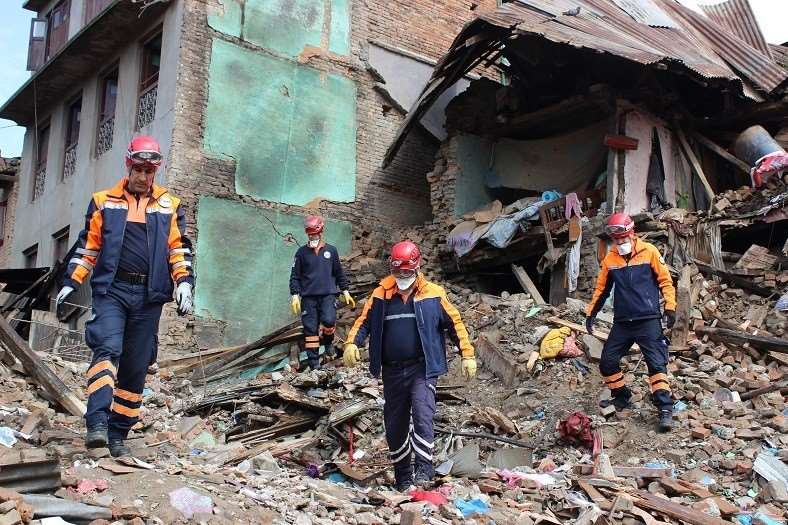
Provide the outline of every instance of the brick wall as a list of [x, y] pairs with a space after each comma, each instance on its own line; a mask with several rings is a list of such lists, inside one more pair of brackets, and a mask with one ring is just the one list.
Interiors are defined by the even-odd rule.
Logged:
[[[10, 263], [11, 249], [15, 220], [15, 214], [17, 201], [19, 190], [19, 182], [12, 185], [6, 183], [6, 187], [0, 191], [0, 200], [7, 201], [5, 216], [4, 234], [2, 238], [2, 246], [0, 246], [0, 268], [8, 268]], [[0, 157], [0, 174], [4, 175], [17, 176], [20, 166], [20, 158], [4, 158]]]
[[[485, 0], [473, 11], [469, 1], [430, 2], [423, 0], [410, 0], [398, 3], [357, 0], [351, 4], [351, 56], [343, 57], [330, 54], [324, 49], [311, 48], [299, 56], [299, 61], [319, 70], [342, 74], [355, 82], [357, 89], [357, 145], [356, 201], [349, 204], [323, 201], [319, 210], [325, 217], [349, 221], [353, 224], [354, 248], [369, 249], [369, 243], [360, 244], [370, 231], [375, 239], [389, 240], [398, 235], [419, 235], [416, 231], [429, 231], [432, 213], [427, 175], [432, 170], [439, 143], [423, 129], [416, 129], [411, 133], [394, 161], [385, 170], [380, 167], [385, 151], [393, 139], [404, 116], [373, 88], [377, 80], [366, 69], [367, 44], [371, 41], [378, 41], [436, 59], [440, 58], [464, 23], [473, 18], [480, 10], [494, 8], [496, 2]], [[199, 242], [199, 233], [196, 229], [197, 197], [208, 195], [287, 212], [305, 214], [306, 209], [239, 195], [235, 191], [233, 162], [207, 158], [202, 149], [212, 39], [220, 38], [262, 54], [267, 51], [212, 29], [207, 25], [206, 11], [214, 8], [221, 12], [218, 0], [185, 0], [183, 4], [183, 22], [168, 186], [185, 201], [189, 233]], [[212, 333], [211, 326], [220, 330], [223, 324], [209, 320], [177, 318], [170, 304], [162, 319], [160, 342], [163, 348], [211, 346], [200, 334]], [[403, 225], [414, 225], [415, 230], [400, 230]], [[427, 222], [427, 230], [419, 228]]]

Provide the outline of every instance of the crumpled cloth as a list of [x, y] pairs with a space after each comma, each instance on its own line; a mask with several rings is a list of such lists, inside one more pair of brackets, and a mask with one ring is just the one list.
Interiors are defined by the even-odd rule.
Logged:
[[788, 171], [788, 153], [784, 152], [775, 152], [767, 155], [758, 160], [755, 167], [751, 171], [751, 178], [753, 187], [757, 188], [762, 186], [765, 178], [771, 174]]
[[582, 215], [582, 211], [581, 204], [578, 197], [576, 193], [568, 193], [565, 197], [565, 217], [567, 220], [572, 217], [573, 213], [579, 217], [583, 216]]
[[564, 344], [565, 340], [571, 333], [571, 329], [567, 327], [560, 327], [562, 328], [551, 329], [542, 340], [540, 347], [540, 357], [543, 359], [549, 359], [557, 357], [564, 349]]
[[581, 444], [590, 449], [593, 449], [594, 443], [594, 439], [591, 427], [591, 419], [584, 413], [579, 411], [573, 413], [564, 419], [559, 423], [558, 428], [561, 437], [573, 444]]
[[571, 334], [565, 338], [563, 348], [561, 352], [559, 353], [559, 357], [563, 357], [570, 358], [579, 357], [584, 355], [581, 349], [578, 347], [575, 336], [574, 334]]
[[582, 228], [581, 228], [577, 239], [571, 245], [567, 257], [567, 262], [566, 266], [568, 287], [568, 292], [571, 293], [577, 289], [577, 285], [580, 269], [581, 250], [582, 238]]

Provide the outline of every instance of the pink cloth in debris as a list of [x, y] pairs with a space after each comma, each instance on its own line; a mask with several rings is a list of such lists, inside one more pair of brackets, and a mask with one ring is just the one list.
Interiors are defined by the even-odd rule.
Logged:
[[788, 171], [788, 153], [782, 152], [774, 152], [760, 159], [755, 167], [751, 170], [751, 177], [754, 187], [759, 188], [763, 183], [765, 178], [772, 174], [781, 172]]
[[570, 358], [578, 357], [583, 356], [582, 350], [578, 347], [574, 333], [566, 337], [563, 345], [563, 349], [558, 355], [559, 357]]
[[570, 193], [565, 196], [565, 217], [567, 220], [571, 218], [573, 213], [581, 218], [582, 214], [581, 204], [578, 197], [576, 193]]

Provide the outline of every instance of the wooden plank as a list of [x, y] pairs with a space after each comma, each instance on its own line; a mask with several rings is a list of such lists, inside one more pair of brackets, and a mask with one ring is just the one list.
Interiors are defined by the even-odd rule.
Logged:
[[680, 504], [661, 498], [642, 490], [632, 492], [639, 499], [635, 502], [639, 506], [666, 516], [683, 521], [692, 525], [733, 525], [731, 522], [710, 516], [698, 511], [693, 510]]
[[723, 328], [709, 327], [703, 327], [695, 328], [696, 334], [701, 337], [707, 336], [714, 341], [739, 345], [749, 344], [750, 347], [764, 351], [771, 351], [783, 353], [788, 353], [788, 340], [780, 338], [755, 335], [747, 333]]
[[551, 273], [549, 299], [551, 305], [558, 306], [565, 303], [568, 295], [566, 266], [564, 260], [559, 260], [551, 267]]
[[709, 200], [709, 204], [711, 207], [715, 194], [708, 181], [705, 175], [698, 159], [691, 147], [684, 132], [680, 127], [676, 126], [676, 132], [683, 150], [692, 167], [693, 170], [703, 185]]
[[736, 157], [723, 148], [718, 145], [714, 142], [698, 132], [694, 132], [693, 137], [701, 144], [738, 168], [749, 176], [751, 167], [746, 163]]
[[681, 348], [686, 347], [687, 343], [692, 305], [690, 290], [691, 285], [692, 269], [692, 265], [685, 265], [681, 271], [676, 290], [677, 307], [676, 310], [676, 321], [671, 334], [671, 341], [674, 346]]
[[[630, 467], [620, 466], [613, 466], [613, 471], [615, 476], [620, 477], [640, 478], [649, 479], [655, 478], [657, 479], [666, 477], [671, 475], [673, 469], [669, 468]], [[592, 465], [576, 465], [574, 470], [582, 475], [592, 475], [594, 466]]]
[[511, 267], [515, 276], [525, 291], [527, 291], [538, 305], [545, 305], [547, 304], [539, 291], [525, 270], [525, 269], [518, 265], [512, 264]]
[[0, 340], [6, 347], [22, 364], [25, 370], [31, 375], [32, 379], [66, 410], [73, 415], [81, 417], [85, 414], [86, 408], [82, 401], [68, 388], [13, 329], [5, 318], [0, 316]]

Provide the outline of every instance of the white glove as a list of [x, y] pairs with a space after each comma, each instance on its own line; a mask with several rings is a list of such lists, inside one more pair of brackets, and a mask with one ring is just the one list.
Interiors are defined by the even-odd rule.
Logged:
[[61, 305], [65, 300], [74, 290], [74, 288], [70, 286], [63, 286], [59, 292], [56, 297], [56, 307]]
[[192, 287], [190, 283], [186, 282], [182, 282], [177, 286], [176, 293], [177, 311], [179, 315], [183, 316], [191, 313], [193, 304], [192, 295]]

